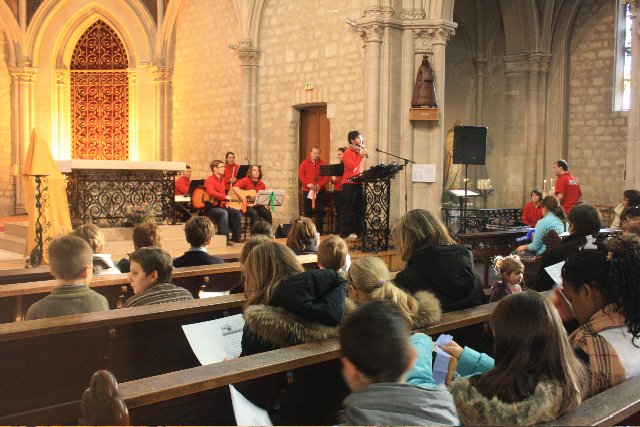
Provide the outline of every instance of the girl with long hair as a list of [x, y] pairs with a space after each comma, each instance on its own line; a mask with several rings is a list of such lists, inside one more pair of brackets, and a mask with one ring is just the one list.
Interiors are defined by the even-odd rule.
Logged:
[[547, 196], [541, 201], [543, 217], [536, 223], [534, 236], [532, 243], [521, 245], [515, 250], [525, 256], [533, 256], [540, 255], [546, 252], [546, 246], [543, 242], [543, 238], [550, 230], [554, 230], [558, 234], [565, 232], [567, 228], [567, 218], [564, 209], [560, 204], [559, 200], [554, 196]]

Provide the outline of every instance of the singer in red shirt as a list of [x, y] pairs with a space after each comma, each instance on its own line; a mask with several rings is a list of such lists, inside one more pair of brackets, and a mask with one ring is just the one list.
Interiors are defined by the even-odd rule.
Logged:
[[210, 207], [205, 211], [205, 215], [211, 218], [217, 225], [218, 230], [217, 234], [224, 235], [229, 239], [229, 228], [231, 225], [232, 236], [231, 240], [239, 244], [241, 237], [242, 213], [235, 209], [228, 207], [228, 202], [231, 198], [225, 192], [223, 176], [224, 178], [225, 164], [220, 160], [213, 160], [210, 164], [210, 168], [212, 173], [205, 181], [204, 185], [205, 189], [214, 201], [214, 205], [219, 205]]
[[238, 179], [237, 175], [239, 167], [239, 165], [235, 163], [235, 154], [232, 152], [227, 152], [225, 158], [226, 159], [225, 166], [224, 176], [223, 176], [225, 187], [225, 191], [228, 192], [231, 186], [235, 184]]
[[342, 193], [341, 197], [342, 201], [340, 232], [340, 236], [344, 238], [353, 239], [358, 238], [362, 233], [364, 222], [364, 215], [365, 211], [363, 186], [359, 183], [349, 183], [348, 180], [354, 176], [363, 172], [365, 159], [367, 155], [367, 151], [364, 147], [364, 138], [359, 131], [355, 130], [348, 133], [349, 146], [342, 156], [342, 161], [344, 165], [344, 172], [342, 180]]
[[[318, 233], [322, 234], [323, 228], [323, 212], [325, 192], [325, 188], [330, 179], [330, 176], [320, 176], [320, 165], [328, 164], [320, 159], [320, 147], [314, 146], [311, 150], [309, 159], [303, 160], [299, 167], [298, 176], [302, 186], [304, 205], [304, 215], [311, 218], [313, 214], [313, 198], [315, 198], [315, 223]], [[315, 192], [310, 198], [309, 195], [311, 191]]]

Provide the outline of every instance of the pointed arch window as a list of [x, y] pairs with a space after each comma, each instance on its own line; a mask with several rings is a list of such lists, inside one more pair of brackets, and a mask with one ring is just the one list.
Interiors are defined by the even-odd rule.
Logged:
[[128, 56], [121, 40], [109, 25], [99, 19], [86, 30], [76, 45], [71, 60], [71, 102], [72, 158], [77, 159], [112, 160], [127, 160], [129, 149], [129, 111]]

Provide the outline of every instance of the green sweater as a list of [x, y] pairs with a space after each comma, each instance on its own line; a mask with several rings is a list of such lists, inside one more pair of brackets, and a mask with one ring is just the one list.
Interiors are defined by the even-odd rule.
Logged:
[[46, 297], [31, 306], [27, 312], [24, 320], [30, 320], [85, 313], [109, 310], [109, 306], [106, 298], [83, 284], [77, 284], [75, 285], [61, 285], [57, 287]]

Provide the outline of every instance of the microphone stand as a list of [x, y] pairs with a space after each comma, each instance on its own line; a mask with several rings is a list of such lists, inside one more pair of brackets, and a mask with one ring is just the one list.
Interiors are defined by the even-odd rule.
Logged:
[[376, 148], [376, 152], [382, 153], [401, 160], [404, 162], [404, 176], [405, 192], [404, 196], [405, 208], [405, 215], [408, 211], [408, 198], [407, 193], [408, 195], [407, 172], [407, 165], [410, 163], [415, 164], [415, 162], [409, 159], [390, 153]]

